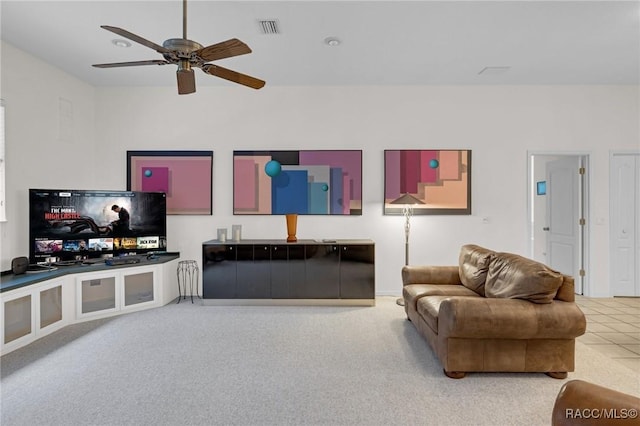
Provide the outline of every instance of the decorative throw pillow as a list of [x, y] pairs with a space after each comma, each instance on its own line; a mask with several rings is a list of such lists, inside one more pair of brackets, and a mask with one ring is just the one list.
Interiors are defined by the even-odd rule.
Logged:
[[490, 263], [496, 253], [492, 251], [470, 243], [461, 247], [459, 258], [459, 272], [461, 281], [464, 286], [474, 291], [480, 295], [485, 297], [485, 282], [488, 272]]
[[485, 296], [493, 298], [515, 298], [528, 300], [540, 304], [551, 303], [563, 281], [563, 275], [538, 262], [510, 253], [497, 253], [490, 265], [485, 285]]

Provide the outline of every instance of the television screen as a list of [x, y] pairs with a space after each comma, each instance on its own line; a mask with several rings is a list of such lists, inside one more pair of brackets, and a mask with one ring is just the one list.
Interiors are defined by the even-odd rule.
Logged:
[[29, 228], [30, 263], [38, 263], [54, 258], [58, 260], [79, 260], [112, 256], [127, 253], [137, 253], [166, 250], [166, 194], [161, 192], [39, 189], [29, 189], [30, 230]]

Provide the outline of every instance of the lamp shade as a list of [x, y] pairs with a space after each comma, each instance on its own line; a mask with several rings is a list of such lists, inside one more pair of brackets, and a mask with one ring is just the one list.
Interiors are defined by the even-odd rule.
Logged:
[[412, 205], [419, 204], [425, 204], [424, 202], [412, 195], [408, 193], [405, 193], [396, 199], [390, 202], [390, 204]]

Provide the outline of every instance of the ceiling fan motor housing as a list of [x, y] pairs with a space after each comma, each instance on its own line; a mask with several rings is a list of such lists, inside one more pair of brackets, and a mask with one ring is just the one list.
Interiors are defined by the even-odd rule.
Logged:
[[174, 52], [175, 56], [168, 54], [164, 54], [165, 58], [166, 59], [171, 61], [176, 56], [179, 58], [186, 59], [191, 57], [191, 53], [198, 50], [204, 47], [200, 44], [192, 40], [175, 38], [173, 39], [169, 39], [163, 42], [163, 47], [170, 50]]

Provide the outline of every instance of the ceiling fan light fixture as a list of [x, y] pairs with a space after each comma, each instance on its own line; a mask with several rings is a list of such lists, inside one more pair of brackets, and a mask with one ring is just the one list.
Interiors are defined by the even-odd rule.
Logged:
[[124, 48], [128, 48], [131, 47], [131, 43], [129, 41], [122, 39], [114, 39], [110, 42], [114, 45], [118, 47]]

